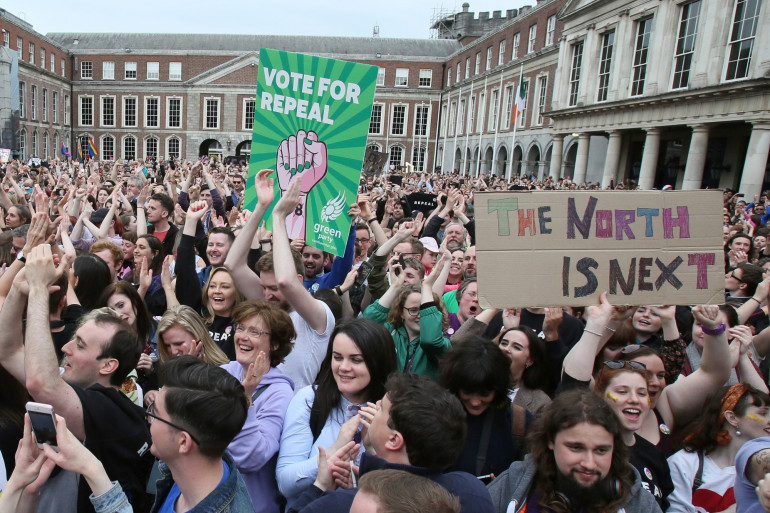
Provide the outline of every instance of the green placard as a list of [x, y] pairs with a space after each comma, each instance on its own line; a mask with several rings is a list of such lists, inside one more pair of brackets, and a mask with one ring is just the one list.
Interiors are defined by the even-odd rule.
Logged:
[[[274, 169], [276, 201], [287, 188], [292, 178], [299, 174], [302, 181], [302, 200], [295, 214], [286, 220], [290, 238], [304, 238], [309, 245], [337, 255], [344, 254], [351, 222], [347, 212], [356, 197], [366, 145], [377, 74], [377, 66], [262, 48], [260, 52], [255, 114], [249, 169], [249, 181], [245, 196], [245, 207], [253, 210], [256, 200], [253, 178], [260, 169]], [[272, 229], [271, 209], [266, 215], [268, 228]]]

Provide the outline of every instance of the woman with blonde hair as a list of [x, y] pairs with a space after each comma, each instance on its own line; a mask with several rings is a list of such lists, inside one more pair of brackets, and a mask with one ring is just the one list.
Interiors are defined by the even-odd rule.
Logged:
[[[229, 362], [227, 357], [212, 339], [202, 319], [190, 306], [178, 305], [167, 310], [158, 324], [157, 331], [157, 342], [159, 363], [162, 364], [177, 356], [189, 354], [200, 358], [209, 364], [220, 366]], [[155, 399], [158, 390], [145, 390], [145, 405], [151, 404]]]

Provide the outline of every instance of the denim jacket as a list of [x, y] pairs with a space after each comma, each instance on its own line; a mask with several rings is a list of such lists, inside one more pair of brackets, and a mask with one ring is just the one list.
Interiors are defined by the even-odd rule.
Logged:
[[[228, 453], [222, 457], [230, 469], [230, 474], [226, 481], [219, 486], [192, 509], [190, 513], [251, 513], [255, 511], [248, 492], [236, 465]], [[96, 513], [133, 513], [133, 509], [118, 482], [114, 480], [112, 488], [98, 497], [92, 494], [90, 498]], [[174, 482], [169, 469], [165, 464], [161, 462], [160, 469], [162, 477], [157, 484], [157, 495], [151, 513], [156, 513], [162, 505]]]
[[[248, 491], [238, 470], [232, 458], [227, 453], [222, 457], [230, 469], [230, 474], [226, 481], [219, 486], [188, 512], [190, 513], [253, 513], [254, 509]], [[169, 469], [165, 464], [161, 463], [160, 468], [162, 477], [158, 482], [156, 500], [150, 513], [157, 513], [170, 490], [174, 482]]]

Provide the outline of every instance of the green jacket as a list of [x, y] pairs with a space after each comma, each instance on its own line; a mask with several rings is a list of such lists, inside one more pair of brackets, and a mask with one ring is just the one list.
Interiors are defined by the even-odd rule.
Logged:
[[[384, 325], [391, 333], [396, 349], [398, 361], [398, 371], [403, 372], [408, 371], [437, 380], [438, 361], [442, 354], [451, 349], [451, 344], [448, 338], [443, 335], [442, 314], [433, 302], [422, 304], [420, 308], [420, 335], [415, 339], [410, 341], [405, 327], [395, 328], [387, 319], [390, 309], [381, 306], [378, 299], [364, 311], [363, 316]], [[411, 359], [411, 367], [408, 365]]]

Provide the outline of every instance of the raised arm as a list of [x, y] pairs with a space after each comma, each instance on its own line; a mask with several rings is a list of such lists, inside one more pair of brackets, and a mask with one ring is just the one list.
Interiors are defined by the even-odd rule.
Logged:
[[85, 435], [82, 406], [76, 393], [60, 376], [49, 324], [49, 288], [67, 268], [67, 259], [63, 259], [58, 268], [54, 266], [50, 245], [44, 244], [33, 249], [27, 258], [26, 273], [29, 289], [29, 298], [27, 312], [27, 330], [25, 340], [25, 358], [26, 387], [36, 402], [51, 404], [56, 412], [67, 419], [71, 430], [81, 441]]
[[258, 172], [255, 178], [255, 183], [258, 201], [255, 209], [241, 229], [240, 235], [234, 241], [229, 251], [224, 265], [230, 273], [241, 291], [248, 299], [259, 300], [264, 299], [261, 282], [257, 274], [247, 264], [250, 247], [257, 233], [264, 214], [272, 203], [274, 196], [273, 188], [275, 183], [269, 177], [273, 171], [269, 169], [265, 169]]
[[148, 184], [142, 188], [137, 200], [137, 236], [147, 235], [147, 225], [145, 208], [145, 204], [150, 194], [150, 185]]
[[276, 204], [273, 210], [273, 253], [275, 278], [281, 293], [288, 302], [317, 333], [325, 333], [327, 329], [327, 320], [326, 311], [323, 304], [315, 299], [305, 288], [303, 284], [303, 276], [297, 274], [295, 267], [286, 226], [284, 220], [293, 213], [300, 200], [300, 180], [295, 178], [286, 192]]
[[709, 395], [715, 392], [728, 380], [730, 373], [730, 351], [728, 345], [725, 325], [721, 320], [719, 307], [715, 305], [699, 305], [692, 310], [696, 322], [703, 327], [704, 337], [704, 344], [700, 367], [693, 373], [664, 388], [659, 399], [657, 408], [666, 423], [670, 427], [683, 425], [693, 419], [700, 412], [705, 401]]
[[606, 293], [602, 293], [599, 297], [599, 304], [591, 306], [585, 309], [584, 318], [587, 322], [581, 337], [564, 358], [563, 365], [563, 373], [578, 381], [586, 382], [591, 381], [594, 361], [598, 353], [613, 334], [616, 325], [619, 324], [618, 320], [613, 320], [613, 307], [606, 297]]

